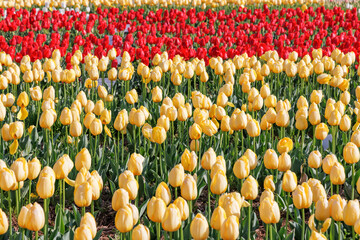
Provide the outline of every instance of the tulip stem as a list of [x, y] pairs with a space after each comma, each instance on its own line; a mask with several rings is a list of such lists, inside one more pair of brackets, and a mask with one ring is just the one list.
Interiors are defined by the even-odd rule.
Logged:
[[19, 215], [19, 196], [18, 191], [19, 193], [19, 186], [20, 188], [19, 184], [20, 185], [18, 182], [18, 188], [15, 192], [16, 202], [16, 215]]
[[233, 162], [237, 160], [238, 154], [238, 131], [235, 131], [235, 158]]
[[[162, 152], [162, 147], [160, 143], [159, 146], [159, 155], [160, 169], [161, 178], [163, 178], [163, 173], [162, 162], [161, 158]], [[165, 146], [165, 142], [164, 140], [164, 144]], [[165, 147], [164, 148], [165, 150]]]
[[44, 199], [44, 203], [45, 217], [44, 235], [44, 239], [47, 239], [48, 231], [48, 222], [49, 208], [48, 210], [49, 206], [49, 199]]
[[287, 197], [285, 202], [286, 204], [286, 226], [285, 224], [286, 236], [287, 234], [288, 228], [288, 224], [289, 220], [288, 222], [289, 214], [289, 206], [290, 192], [287, 192]]
[[161, 229], [160, 226], [161, 228], [160, 224], [161, 223], [156, 223], [157, 238], [157, 240], [160, 240]]
[[188, 201], [189, 209], [189, 224], [191, 224], [192, 220], [192, 211], [193, 207], [192, 204], [192, 200], [190, 200]]
[[251, 238], [251, 220], [252, 204], [252, 200], [249, 201], [250, 205], [248, 211], [248, 240], [252, 239]]
[[105, 132], [104, 136], [104, 140], [103, 151], [100, 164], [101, 166], [102, 161], [103, 163], [105, 153], [106, 145], [107, 135]]
[[[272, 233], [272, 227], [273, 226], [269, 225], [269, 230], [270, 240], [274, 239], [273, 238]], [[302, 239], [304, 239], [303, 237]]]
[[305, 239], [305, 209], [303, 208], [301, 209], [302, 213], [302, 234], [301, 237], [302, 235], [301, 239]]
[[355, 185], [354, 187], [355, 183], [355, 163], [353, 163], [351, 167], [352, 171], [352, 183], [351, 181], [352, 187], [352, 192], [351, 199], [354, 200], [354, 196], [355, 192], [354, 193], [355, 189]]
[[335, 153], [336, 147], [336, 142], [337, 130], [337, 126], [332, 126], [332, 153], [335, 154], [337, 153]]
[[207, 173], [207, 177], [208, 189], [208, 221], [210, 224], [211, 208], [211, 198], [210, 183], [210, 172], [208, 169]]
[[[139, 196], [140, 195], [137, 195], [135, 200], [135, 204], [136, 208], [138, 208]], [[134, 177], [136, 178], [136, 182], [139, 183], [139, 176], [137, 175]]]
[[125, 162], [124, 161], [124, 135], [122, 132], [122, 150], [121, 163]]
[[177, 191], [177, 187], [175, 187], [175, 198], [176, 200], [178, 195]]
[[313, 129], [313, 140], [312, 149], [314, 152], [316, 141], [315, 134], [315, 130], [316, 126], [314, 124]]
[[96, 154], [97, 144], [97, 134], [95, 137], [94, 147], [93, 152], [94, 164], [94, 168], [96, 168], [97, 160], [97, 156], [96, 158], [97, 152]]
[[94, 217], [94, 201], [92, 201], [91, 204], [91, 213]]
[[62, 200], [63, 205], [62, 208], [64, 213], [65, 209], [65, 203], [66, 199], [65, 201], [66, 190], [65, 192], [66, 188], [65, 182], [64, 178], [61, 183], [63, 186], [63, 197], [62, 195], [63, 199], [63, 202]]
[[134, 148], [134, 153], [136, 153], [136, 129], [134, 128], [136, 128], [134, 124], [133, 127], [133, 134]]
[[183, 232], [183, 228], [181, 224], [180, 229], [180, 239], [183, 240], [184, 239]]
[[85, 207], [82, 207], [82, 216], [86, 215], [85, 214]]
[[38, 231], [36, 231], [35, 234], [35, 240], [38, 240]]
[[8, 199], [9, 215], [9, 226], [10, 234], [10, 238], [12, 238], [12, 214], [11, 199], [11, 192], [9, 189], [8, 194]]
[[269, 224], [266, 224], [266, 240], [268, 240], [269, 236]]

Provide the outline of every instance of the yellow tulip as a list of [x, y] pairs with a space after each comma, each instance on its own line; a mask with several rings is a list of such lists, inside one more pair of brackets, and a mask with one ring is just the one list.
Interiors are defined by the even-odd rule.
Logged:
[[239, 221], [237, 217], [233, 215], [226, 219], [222, 225], [220, 230], [221, 238], [225, 240], [234, 240], [238, 238], [239, 234]]
[[245, 197], [246, 200], [255, 200], [258, 195], [258, 183], [254, 177], [250, 175], [244, 182], [242, 187], [241, 190], [241, 195]]
[[360, 159], [360, 154], [359, 149], [354, 143], [350, 142], [349, 142], [344, 146], [343, 151], [343, 155], [345, 162], [349, 163], [347, 164], [352, 164], [357, 163]]
[[89, 207], [92, 201], [92, 189], [91, 185], [87, 182], [85, 182], [77, 186], [75, 186], [74, 195], [74, 200], [75, 204], [79, 207]]
[[59, 158], [56, 162], [53, 167], [53, 171], [54, 169], [56, 179], [62, 179], [66, 178], [72, 169], [74, 165], [73, 161], [70, 158], [67, 154], [65, 154]]
[[6, 215], [2, 210], [1, 208], [0, 210], [0, 235], [1, 235], [5, 234], [8, 230], [9, 224], [8, 219]]
[[294, 204], [297, 209], [309, 208], [311, 205], [313, 199], [313, 195], [310, 186], [309, 187], [308, 183], [305, 182], [300, 185], [297, 186], [293, 193], [293, 200]]
[[208, 223], [205, 217], [200, 213], [198, 213], [192, 221], [190, 225], [190, 233], [193, 239], [196, 240], [204, 240], [208, 238], [209, 234], [209, 228]]
[[260, 202], [259, 213], [260, 211], [260, 217], [262, 221], [266, 224], [278, 223], [280, 219], [280, 214], [279, 207], [276, 201], [268, 197], [267, 197]]
[[165, 231], [169, 232], [173, 232], [178, 230], [180, 228], [181, 224], [181, 217], [180, 212], [176, 205], [175, 204], [171, 204], [166, 208], [161, 224], [162, 222], [162, 227]]
[[197, 192], [197, 185], [195, 180], [193, 176], [189, 174], [188, 173], [185, 177], [183, 182], [181, 186], [181, 195], [184, 199], [189, 201], [197, 199], [196, 198], [198, 193]]
[[121, 189], [121, 188], [114, 192], [114, 194], [112, 198], [112, 208], [114, 211], [118, 211], [120, 208], [128, 205], [130, 200], [129, 195], [129, 194], [125, 189]]
[[133, 227], [133, 220], [132, 211], [130, 207], [126, 206], [124, 206], [117, 211], [115, 218], [115, 225], [118, 230], [122, 233], [130, 232]]
[[160, 198], [152, 197], [148, 203], [147, 206], [147, 215], [150, 220], [157, 223], [160, 223], [162, 220], [166, 210], [166, 205], [164, 201]]
[[122, 188], [128, 191], [129, 195], [131, 200], [134, 200], [137, 196], [139, 187], [138, 183], [135, 178], [133, 173], [131, 171], [127, 170], [120, 174], [119, 179], [119, 188]]

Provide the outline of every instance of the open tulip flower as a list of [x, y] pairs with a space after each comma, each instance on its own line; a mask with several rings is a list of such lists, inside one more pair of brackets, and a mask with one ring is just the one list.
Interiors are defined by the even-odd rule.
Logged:
[[[186, 239], [259, 239], [356, 239], [360, 232], [359, 198], [360, 194], [359, 162], [360, 158], [360, 38], [359, 1], [294, 0], [198, 0], [194, 1], [172, 0], [131, 1], [117, 0], [61, 1], [57, 0], [31, 1], [6, 0], [0, 2], [0, 225], [0, 238], [9, 239], [55, 238], [94, 239]], [[18, 222], [14, 227], [14, 215]]]

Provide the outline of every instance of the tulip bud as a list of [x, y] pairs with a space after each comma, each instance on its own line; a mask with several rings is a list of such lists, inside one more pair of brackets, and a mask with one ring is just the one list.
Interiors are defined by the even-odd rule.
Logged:
[[148, 203], [147, 206], [147, 214], [150, 220], [154, 222], [159, 223], [161, 222], [164, 216], [166, 209], [166, 205], [164, 201], [160, 198], [152, 197]]
[[7, 216], [6, 215], [2, 210], [1, 208], [0, 210], [0, 235], [1, 235], [5, 234], [8, 230], [9, 225]]
[[185, 150], [181, 157], [181, 163], [186, 171], [192, 172], [196, 167], [197, 165], [197, 156], [195, 152], [193, 150], [190, 154], [190, 151], [187, 149], [185, 149]]
[[218, 170], [215, 174], [212, 179], [210, 188], [212, 193], [218, 195], [219, 195], [225, 192], [227, 188], [228, 182], [225, 174], [222, 170]]
[[133, 229], [132, 234], [132, 240], [150, 240], [150, 233], [149, 229], [145, 226], [141, 224], [139, 224]]
[[72, 169], [74, 165], [73, 162], [67, 154], [65, 154], [59, 158], [56, 162], [53, 167], [53, 171], [54, 169], [56, 179], [62, 179], [66, 178]]
[[321, 167], [322, 163], [322, 157], [320, 152], [316, 150], [314, 151], [312, 151], [309, 155], [308, 159], [308, 163], [309, 167], [317, 169], [317, 168]]
[[295, 173], [290, 171], [291, 170], [287, 170], [284, 174], [282, 182], [282, 189], [286, 192], [293, 192], [295, 189], [297, 185], [297, 177]]
[[209, 228], [208, 223], [206, 219], [202, 214], [198, 213], [192, 221], [190, 227], [190, 231], [191, 235], [194, 240], [204, 240], [208, 238], [209, 234]]
[[360, 159], [360, 153], [358, 148], [354, 143], [350, 142], [348, 142], [344, 147], [343, 151], [343, 155], [345, 162], [349, 163], [347, 164], [352, 164], [357, 163]]
[[164, 128], [160, 126], [158, 126], [153, 128], [151, 137], [152, 141], [157, 142], [155, 143], [162, 144], [166, 139], [166, 132]]
[[10, 168], [10, 169], [14, 171], [16, 179], [16, 181], [21, 182], [19, 181], [24, 181], [27, 179], [28, 175], [28, 165], [25, 159], [23, 158], [17, 158], [12, 164]]
[[198, 193], [197, 192], [197, 185], [195, 180], [193, 176], [189, 174], [188, 173], [185, 177], [183, 182], [181, 186], [181, 195], [184, 199], [189, 201], [197, 199], [196, 198]]
[[255, 178], [254, 178], [250, 175], [244, 182], [242, 187], [241, 190], [241, 195], [245, 197], [246, 200], [255, 200], [258, 195], [258, 183]]
[[297, 209], [309, 208], [311, 206], [313, 198], [313, 194], [309, 185], [305, 182], [301, 184], [303, 185], [298, 185], [294, 191], [293, 194], [293, 200], [294, 204]]
[[81, 219], [80, 226], [85, 225], [89, 227], [91, 231], [92, 238], [95, 238], [97, 231], [96, 226], [96, 222], [94, 216], [90, 213], [85, 213], [85, 214]]
[[137, 196], [139, 187], [138, 183], [135, 178], [133, 173], [131, 171], [127, 170], [120, 174], [119, 179], [119, 188], [123, 188], [128, 191], [129, 195], [131, 200], [134, 200]]
[[345, 180], [345, 170], [343, 166], [338, 162], [335, 162], [335, 163], [331, 169], [330, 174], [330, 179], [332, 183], [332, 184], [336, 185], [340, 185], [344, 184]]
[[79, 170], [84, 167], [87, 170], [89, 170], [91, 166], [91, 156], [87, 148], [84, 148], [76, 155], [75, 160], [75, 166], [77, 171], [81, 171]]
[[122, 233], [130, 232], [133, 227], [133, 216], [131, 208], [127, 206], [124, 206], [117, 211], [115, 218], [115, 225], [118, 230]]
[[244, 179], [244, 178], [248, 177], [250, 170], [250, 166], [248, 158], [245, 156], [241, 156], [235, 163], [233, 169], [233, 171], [236, 177], [240, 179]]
[[239, 235], [239, 221], [237, 217], [233, 215], [226, 219], [222, 225], [220, 230], [221, 238], [225, 240], [230, 240], [237, 239]]
[[334, 195], [329, 198], [329, 203], [330, 215], [333, 219], [335, 221], [342, 221], [344, 220], [343, 215], [343, 210], [346, 204], [346, 200], [341, 198], [341, 196], [337, 194]]
[[33, 203], [35, 204], [29, 204], [23, 207], [22, 208], [18, 218], [19, 218], [19, 225], [22, 225], [24, 229], [25, 228], [31, 231], [35, 231], [36, 232], [42, 229], [45, 223], [45, 216], [43, 208], [37, 203]]
[[266, 224], [278, 223], [280, 219], [280, 213], [278, 203], [268, 197], [264, 199], [260, 202], [260, 204], [259, 211], [261, 220]]
[[180, 228], [181, 224], [181, 217], [179, 209], [177, 208], [175, 204], [170, 204], [166, 209], [164, 216], [162, 220], [162, 227], [165, 231], [169, 232], [173, 232], [178, 230]]
[[266, 176], [266, 177], [264, 181], [264, 189], [266, 190], [275, 191], [275, 185], [273, 181], [273, 175], [270, 175]]
[[264, 164], [267, 169], [277, 169], [278, 167], [278, 157], [276, 153], [273, 149], [269, 149], [265, 152], [264, 159]]
[[219, 206], [215, 208], [212, 214], [210, 224], [212, 228], [219, 231], [220, 230], [222, 225], [226, 219], [227, 217], [225, 210], [220, 206]]
[[79, 207], [89, 207], [92, 201], [92, 188], [90, 184], [91, 183], [85, 182], [77, 186], [75, 186], [74, 195], [74, 200], [75, 204]]
[[[245, 112], [240, 110], [241, 109], [235, 109], [231, 116], [230, 121], [230, 125], [231, 129], [235, 131], [240, 130], [242, 130], [246, 128], [248, 124]], [[253, 128], [253, 126], [250, 127]], [[251, 128], [250, 130], [252, 130]]]
[[141, 175], [143, 168], [142, 164], [145, 159], [142, 155], [135, 153], [131, 154], [131, 155], [127, 166], [130, 171], [135, 175]]
[[315, 135], [316, 139], [320, 140], [324, 140], [327, 137], [329, 130], [327, 125], [323, 123], [321, 123], [317, 125], [315, 129]]
[[129, 197], [129, 193], [124, 189], [119, 189], [115, 191], [113, 196], [112, 199], [112, 208], [114, 211], [118, 211], [119, 209], [128, 205], [130, 200]]

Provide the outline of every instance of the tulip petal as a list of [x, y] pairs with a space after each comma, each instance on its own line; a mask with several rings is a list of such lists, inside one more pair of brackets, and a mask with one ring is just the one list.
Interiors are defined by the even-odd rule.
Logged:
[[104, 128], [106, 134], [111, 138], [112, 137], [110, 129], [105, 125]]
[[235, 107], [235, 105], [233, 103], [229, 102], [226, 104], [231, 107]]
[[20, 111], [18, 112], [17, 117], [19, 120], [25, 120], [28, 116], [28, 112], [25, 107], [21, 107]]
[[16, 152], [18, 148], [18, 144], [19, 145], [17, 140], [13, 140], [15, 141], [9, 146], [11, 156], [12, 154], [13, 156]]
[[73, 187], [75, 186], [75, 181], [70, 179], [67, 177], [65, 178], [65, 182], [69, 185]]

